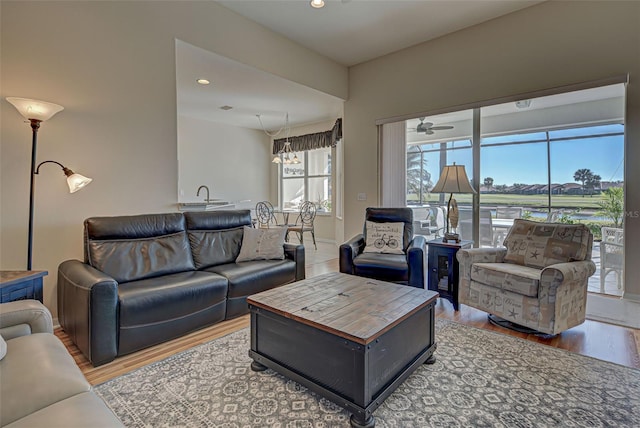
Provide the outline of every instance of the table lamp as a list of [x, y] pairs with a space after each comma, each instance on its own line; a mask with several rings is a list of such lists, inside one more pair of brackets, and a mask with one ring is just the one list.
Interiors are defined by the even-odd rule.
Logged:
[[[451, 214], [453, 214], [452, 221], [455, 221], [457, 227], [457, 204], [453, 197], [453, 193], [477, 193], [471, 186], [465, 170], [464, 165], [456, 165], [454, 162], [453, 165], [447, 165], [443, 168], [439, 180], [431, 190], [432, 193], [450, 193], [447, 207], [446, 230], [443, 240], [445, 242], [452, 240], [456, 242], [460, 242], [459, 234], [449, 232], [450, 218]], [[456, 213], [451, 213], [453, 207]]]

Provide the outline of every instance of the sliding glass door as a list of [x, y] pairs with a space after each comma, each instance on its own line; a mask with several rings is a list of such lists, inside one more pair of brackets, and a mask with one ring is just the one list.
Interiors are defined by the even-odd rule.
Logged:
[[[437, 237], [439, 211], [446, 207], [447, 195], [430, 193], [443, 167], [454, 162], [465, 166], [470, 179], [474, 171], [478, 171], [479, 183], [472, 183], [479, 195], [455, 194], [460, 214], [458, 229], [463, 239], [474, 239], [477, 246], [500, 246], [516, 218], [546, 221], [586, 224], [594, 234], [595, 242], [591, 256], [599, 270], [590, 280], [589, 291], [621, 295], [623, 290], [624, 218], [624, 84], [614, 85], [477, 108], [480, 133], [478, 144], [473, 143], [473, 109], [407, 121], [407, 205], [427, 211], [427, 226], [416, 231], [430, 237]], [[474, 202], [478, 208], [472, 217]], [[473, 223], [479, 230], [474, 235]]]

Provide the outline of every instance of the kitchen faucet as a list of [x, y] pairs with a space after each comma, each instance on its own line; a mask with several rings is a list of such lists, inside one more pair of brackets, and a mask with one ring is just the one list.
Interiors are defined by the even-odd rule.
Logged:
[[196, 196], [199, 196], [200, 191], [204, 188], [206, 191], [206, 197], [204, 201], [207, 202], [205, 203], [211, 202], [209, 189], [206, 185], [202, 185], [198, 188]]

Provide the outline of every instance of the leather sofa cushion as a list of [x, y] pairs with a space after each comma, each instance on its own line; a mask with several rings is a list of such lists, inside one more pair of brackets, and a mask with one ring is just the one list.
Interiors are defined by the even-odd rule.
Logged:
[[362, 253], [354, 258], [353, 262], [354, 268], [354, 274], [365, 277], [374, 278], [385, 281], [396, 282], [404, 282], [408, 281], [408, 266], [406, 256], [398, 254], [388, 254]]
[[110, 428], [123, 426], [119, 420], [97, 395], [92, 392], [84, 392], [61, 401], [29, 415], [8, 425], [6, 428], [27, 428], [42, 427], [53, 428], [57, 427], [62, 428]]
[[131, 216], [95, 217], [85, 220], [85, 262], [112, 277], [118, 282], [127, 282], [195, 269], [186, 232], [186, 223], [182, 213], [170, 213], [168, 214], [154, 214]]
[[471, 279], [476, 282], [510, 291], [530, 297], [537, 297], [541, 273], [540, 269], [524, 266], [506, 263], [473, 263], [471, 270]]
[[196, 212], [184, 212], [192, 254], [196, 269], [201, 269], [211, 266], [234, 262], [240, 251], [243, 235], [243, 226], [251, 226], [251, 219], [250, 210], [226, 210], [222, 211]]
[[206, 269], [209, 272], [214, 272], [227, 278], [229, 282], [228, 298], [247, 296], [295, 281], [296, 267], [295, 262], [289, 259], [283, 260], [260, 260], [243, 263], [233, 263], [216, 266]]
[[120, 284], [118, 290], [120, 328], [132, 328], [142, 325], [165, 322], [169, 320], [184, 317], [225, 301], [228, 287], [226, 278], [206, 272], [193, 271], [167, 275], [160, 277]]
[[50, 333], [37, 333], [26, 336], [18, 337], [7, 341], [7, 354], [0, 364], [0, 396], [2, 400], [2, 410], [0, 414], [0, 426], [4, 426], [48, 406], [72, 396], [90, 390], [90, 386], [73, 359], [60, 340]]
[[234, 229], [226, 230], [202, 231], [189, 231], [188, 234], [194, 262], [196, 270], [216, 265], [230, 263], [234, 262], [239, 254], [243, 237], [243, 226]]

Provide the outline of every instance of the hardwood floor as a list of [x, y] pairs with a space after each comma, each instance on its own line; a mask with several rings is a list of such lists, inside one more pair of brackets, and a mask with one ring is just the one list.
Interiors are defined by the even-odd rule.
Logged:
[[[510, 335], [549, 346], [635, 368], [640, 368], [640, 330], [632, 329], [590, 320], [561, 334], [551, 338], [547, 338], [516, 332], [496, 326], [488, 322], [486, 313], [464, 305], [458, 311], [454, 311], [450, 302], [439, 298], [436, 307], [436, 316], [466, 325]], [[63, 342], [91, 384], [95, 385], [129, 372], [145, 365], [161, 360], [190, 348], [249, 326], [249, 316], [245, 315], [236, 319], [225, 321], [174, 340], [118, 358], [112, 362], [96, 368], [91, 365], [72, 342], [62, 329], [58, 328], [53, 331]], [[306, 253], [306, 274], [309, 278], [328, 272], [338, 272], [337, 245], [318, 242], [318, 251], [311, 247]]]

